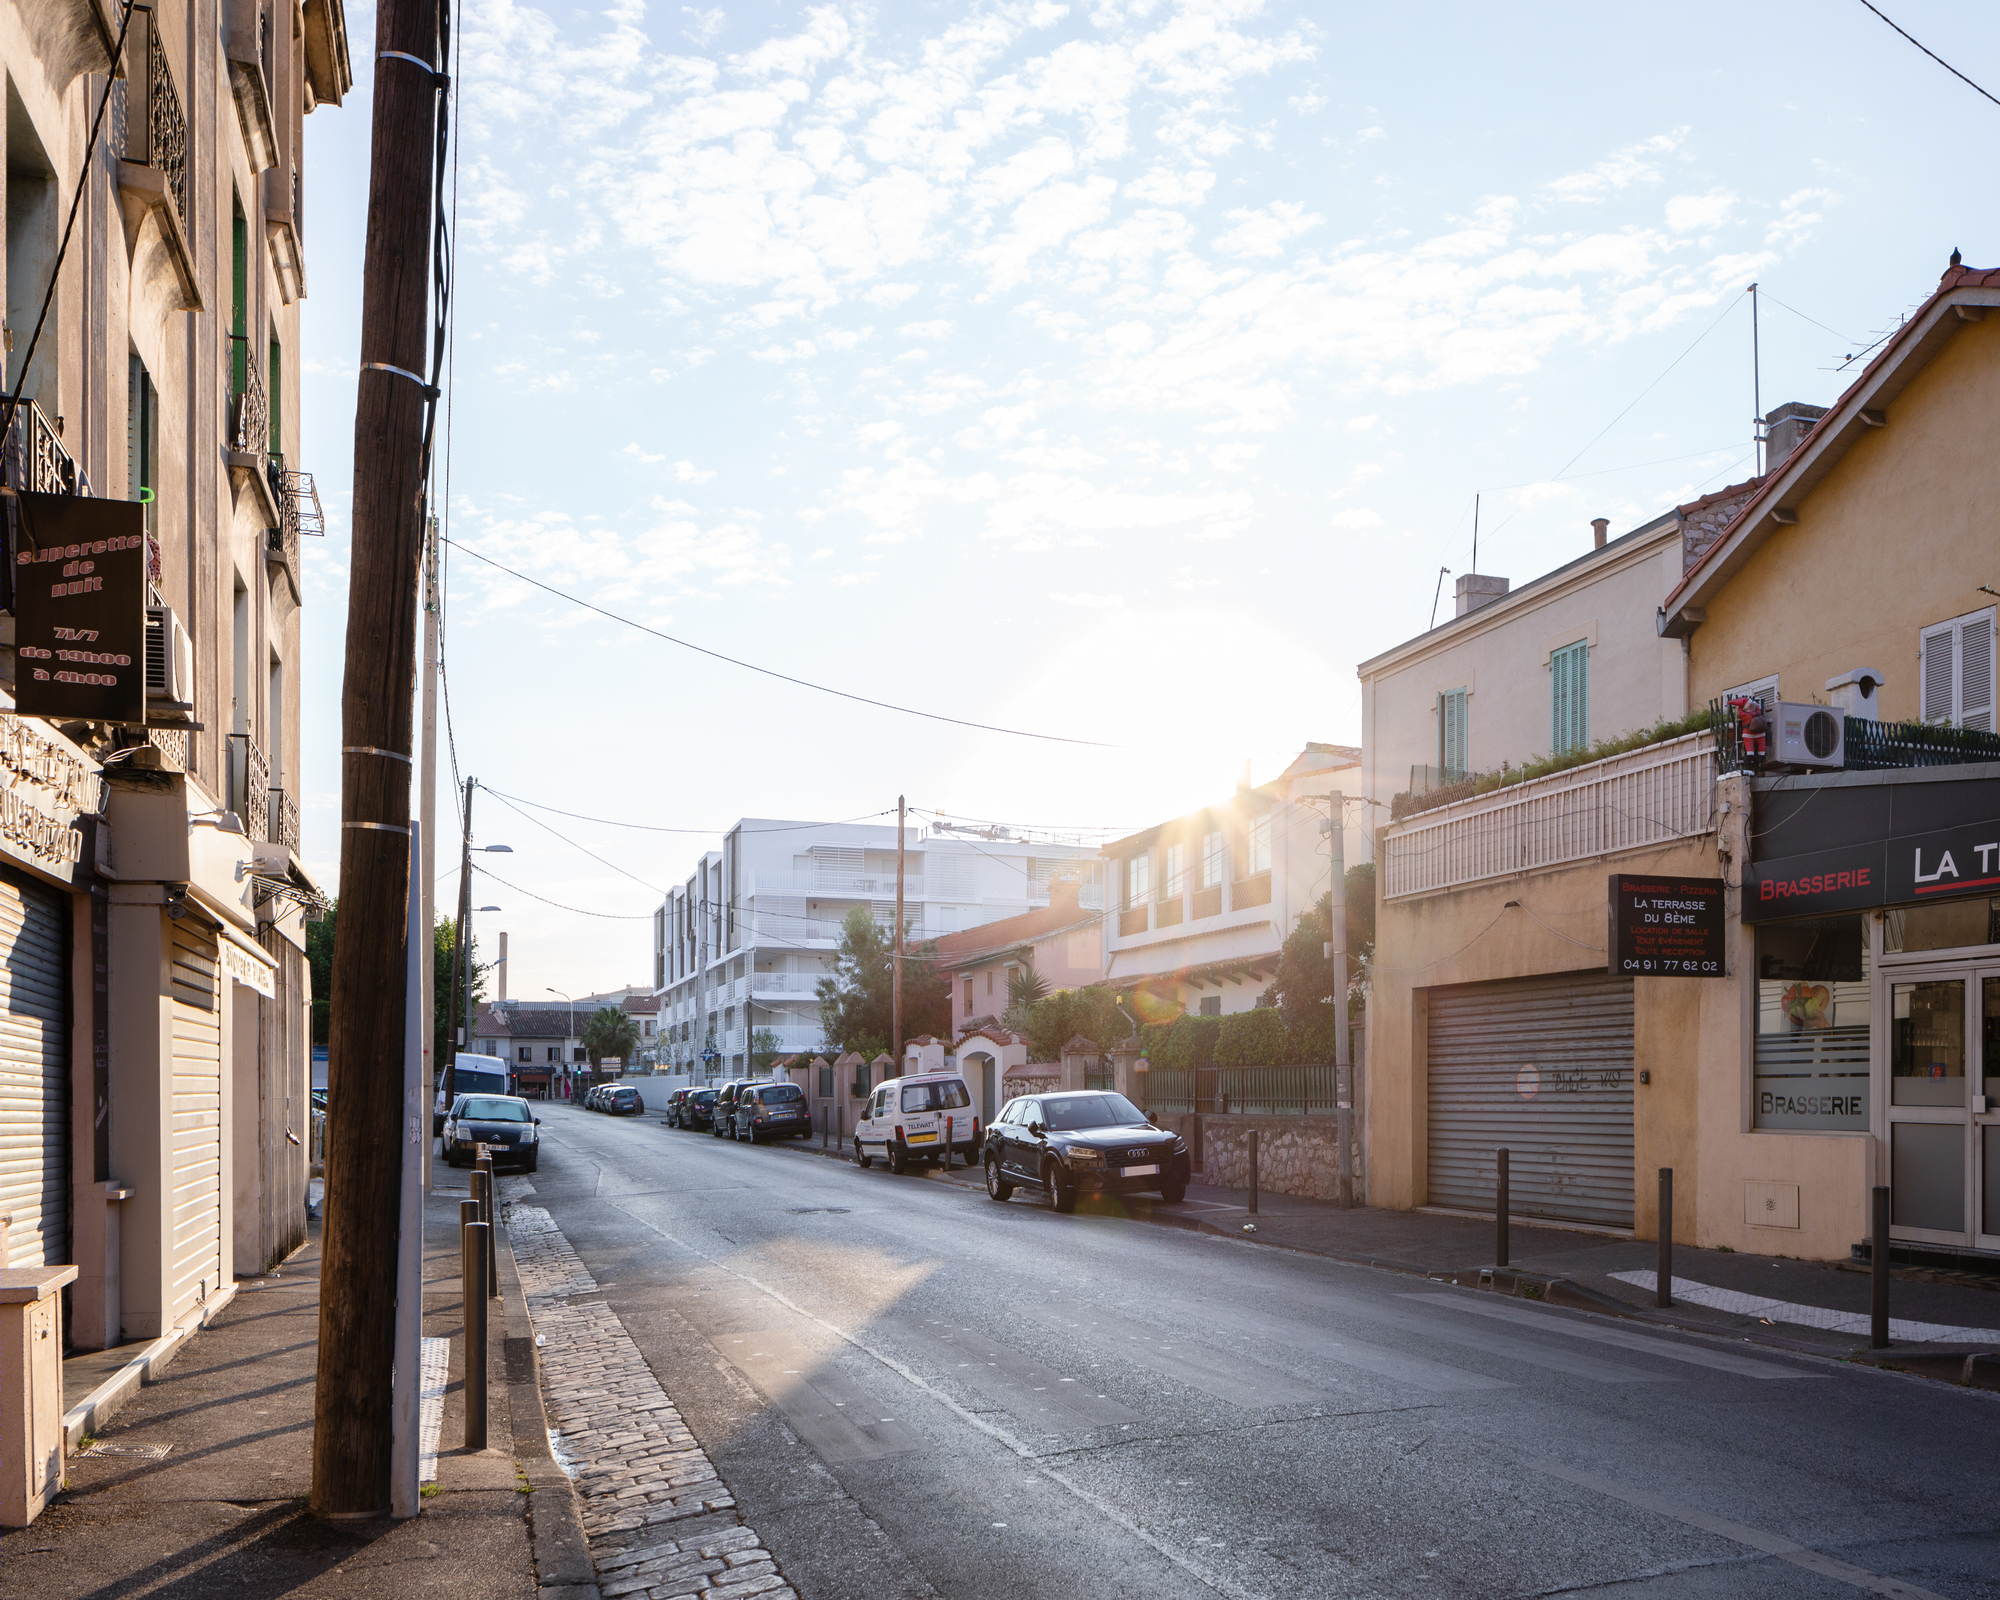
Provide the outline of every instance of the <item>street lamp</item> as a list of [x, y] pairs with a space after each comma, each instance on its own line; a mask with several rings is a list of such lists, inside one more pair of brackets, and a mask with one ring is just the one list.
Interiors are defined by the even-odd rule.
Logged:
[[[569, 1006], [569, 1031], [570, 1039], [566, 1039], [564, 1048], [566, 1055], [572, 1048], [570, 1041], [575, 1036], [574, 1019], [574, 998], [564, 992], [548, 986], [547, 991], [565, 999]], [[565, 1077], [573, 1077], [571, 1070], [571, 1063], [565, 1061], [564, 1066]]]

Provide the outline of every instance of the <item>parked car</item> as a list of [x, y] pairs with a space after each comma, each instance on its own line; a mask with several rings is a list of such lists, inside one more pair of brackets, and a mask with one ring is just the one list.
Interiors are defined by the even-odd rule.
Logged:
[[639, 1115], [645, 1112], [644, 1101], [638, 1090], [628, 1085], [613, 1085], [607, 1087], [600, 1099], [600, 1109], [612, 1115]]
[[901, 1173], [919, 1161], [949, 1166], [951, 1155], [959, 1153], [968, 1167], [980, 1160], [981, 1132], [965, 1080], [957, 1072], [939, 1072], [887, 1080], [875, 1090], [856, 1125], [853, 1144], [858, 1164], [866, 1169], [878, 1156], [887, 1162], [892, 1172]]
[[446, 1117], [442, 1132], [443, 1152], [447, 1165], [454, 1167], [469, 1165], [476, 1159], [478, 1143], [488, 1145], [496, 1168], [511, 1162], [527, 1172], [537, 1171], [539, 1150], [538, 1131], [540, 1121], [521, 1097], [483, 1094], [460, 1094]]
[[804, 1092], [798, 1085], [787, 1082], [767, 1082], [744, 1085], [737, 1099], [734, 1112], [734, 1137], [756, 1143], [767, 1137], [808, 1137], [811, 1132], [811, 1116]]
[[677, 1126], [689, 1130], [713, 1130], [713, 1108], [718, 1091], [708, 1088], [686, 1090], [686, 1098], [680, 1102]]
[[672, 1090], [662, 1108], [662, 1116], [663, 1126], [679, 1127], [680, 1109], [685, 1100], [694, 1091], [685, 1087]]
[[735, 1105], [739, 1090], [752, 1080], [732, 1079], [717, 1085], [716, 1096], [711, 1109], [711, 1131], [715, 1137], [733, 1137]]
[[996, 1202], [1009, 1199], [1017, 1186], [1039, 1187], [1057, 1212], [1072, 1211], [1079, 1193], [1121, 1193], [1155, 1191], [1170, 1205], [1184, 1199], [1191, 1166], [1187, 1144], [1177, 1135], [1154, 1125], [1124, 1095], [1103, 1091], [1072, 1091], [1017, 1098], [1007, 1104], [987, 1134], [984, 1162], [988, 1193]]

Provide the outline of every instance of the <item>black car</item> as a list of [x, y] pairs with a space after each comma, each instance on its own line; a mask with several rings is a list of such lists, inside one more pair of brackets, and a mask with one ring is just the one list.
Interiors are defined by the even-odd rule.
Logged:
[[460, 1094], [446, 1118], [442, 1134], [444, 1159], [451, 1168], [469, 1165], [476, 1159], [478, 1143], [489, 1147], [496, 1168], [511, 1162], [527, 1172], [537, 1171], [539, 1150], [538, 1131], [540, 1119], [532, 1114], [525, 1100], [518, 1097], [487, 1094]]
[[1156, 1191], [1170, 1204], [1184, 1199], [1190, 1168], [1188, 1146], [1178, 1135], [1156, 1126], [1123, 1095], [1105, 1091], [1072, 1091], [1017, 1098], [1007, 1105], [985, 1134], [984, 1163], [988, 1193], [996, 1202], [1008, 1200], [1018, 1185], [1039, 1188], [1058, 1212], [1072, 1211], [1079, 1193], [1122, 1193]]
[[663, 1125], [672, 1127], [679, 1126], [680, 1107], [693, 1091], [687, 1088], [677, 1088], [670, 1092], [662, 1109], [663, 1113], [662, 1119]]
[[616, 1085], [607, 1087], [599, 1097], [599, 1108], [611, 1115], [642, 1115], [645, 1109], [643, 1100], [638, 1091], [630, 1086]]
[[810, 1112], [803, 1090], [797, 1085], [786, 1081], [742, 1085], [734, 1106], [734, 1137], [757, 1143], [768, 1137], [808, 1137], [812, 1133]]
[[732, 1079], [718, 1085], [711, 1109], [711, 1132], [717, 1137], [734, 1137], [734, 1114], [739, 1091], [749, 1086], [750, 1080]]
[[717, 1095], [716, 1089], [690, 1089], [680, 1102], [676, 1112], [678, 1127], [688, 1130], [713, 1130], [713, 1108]]

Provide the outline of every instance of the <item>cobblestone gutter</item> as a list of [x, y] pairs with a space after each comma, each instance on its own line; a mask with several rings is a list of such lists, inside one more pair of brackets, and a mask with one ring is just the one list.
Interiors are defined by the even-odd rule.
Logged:
[[614, 1312], [601, 1301], [579, 1301], [597, 1289], [594, 1279], [545, 1209], [516, 1203], [502, 1209], [531, 1319], [548, 1348], [563, 1351], [560, 1364], [543, 1363], [543, 1393], [555, 1456], [573, 1480], [603, 1600], [750, 1600], [797, 1600], [754, 1530], [744, 1525], [732, 1497]]

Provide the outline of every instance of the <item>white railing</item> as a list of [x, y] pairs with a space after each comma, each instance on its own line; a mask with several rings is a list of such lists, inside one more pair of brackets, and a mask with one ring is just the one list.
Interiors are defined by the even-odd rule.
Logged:
[[789, 994], [812, 995], [816, 994], [816, 986], [823, 974], [759, 972], [752, 979], [752, 994]]
[[[835, 872], [791, 872], [779, 870], [750, 873], [747, 894], [752, 895], [815, 895], [864, 898], [894, 898], [896, 884], [894, 871], [878, 874], [858, 874]], [[924, 879], [919, 873], [910, 872], [905, 874], [904, 891], [906, 902], [924, 895]]]
[[1429, 811], [1388, 826], [1381, 836], [1383, 898], [1396, 898], [1666, 843], [1714, 831], [1715, 760], [1713, 735], [1699, 732]]

